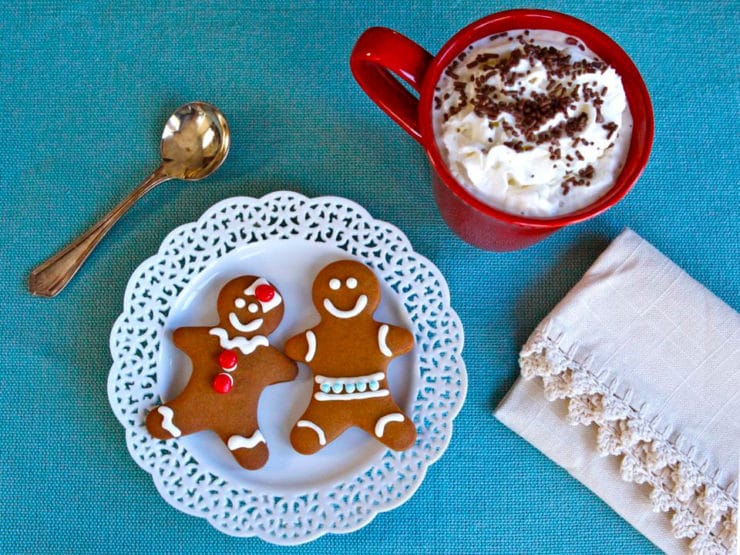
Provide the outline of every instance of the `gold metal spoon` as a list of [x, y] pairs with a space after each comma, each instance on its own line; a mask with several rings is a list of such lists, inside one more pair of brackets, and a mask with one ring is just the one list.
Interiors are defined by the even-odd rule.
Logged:
[[214, 106], [199, 101], [182, 105], [169, 118], [163, 132], [160, 147], [162, 164], [124, 199], [95, 224], [71, 243], [34, 269], [29, 276], [29, 289], [32, 294], [49, 297], [55, 296], [64, 288], [108, 231], [133, 204], [156, 186], [171, 179], [194, 181], [207, 177], [221, 165], [227, 156], [230, 145], [230, 131], [225, 116]]

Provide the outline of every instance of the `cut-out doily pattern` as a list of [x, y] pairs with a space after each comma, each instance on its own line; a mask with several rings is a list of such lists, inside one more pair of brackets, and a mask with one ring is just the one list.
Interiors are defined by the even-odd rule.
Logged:
[[[292, 192], [275, 192], [258, 199], [246, 197], [229, 198], [213, 206], [197, 221], [177, 228], [166, 237], [157, 254], [143, 262], [134, 272], [126, 288], [123, 312], [113, 326], [109, 343], [113, 361], [108, 380], [108, 394], [112, 410], [125, 429], [128, 448], [135, 461], [150, 474], [163, 498], [181, 511], [206, 519], [217, 529], [235, 536], [256, 536], [275, 544], [295, 544], [310, 541], [326, 533], [348, 533], [370, 522], [378, 512], [386, 511], [406, 501], [421, 484], [427, 468], [444, 453], [452, 433], [452, 422], [464, 402], [467, 379], [462, 355], [463, 329], [456, 312], [451, 308], [447, 284], [437, 268], [427, 259], [414, 252], [407, 238], [394, 226], [372, 218], [360, 205], [338, 197], [309, 198]], [[415, 366], [420, 375], [419, 385], [410, 413], [418, 429], [418, 442], [408, 452], [387, 451], [379, 464], [371, 465], [350, 479], [296, 495], [281, 495], [248, 489], [201, 465], [177, 439], [162, 443], [149, 436], [144, 425], [146, 413], [157, 402], [157, 369], [163, 330], [174, 301], [195, 277], [232, 250], [262, 241], [298, 239], [335, 246], [369, 265], [397, 294], [413, 326], [417, 342]]]

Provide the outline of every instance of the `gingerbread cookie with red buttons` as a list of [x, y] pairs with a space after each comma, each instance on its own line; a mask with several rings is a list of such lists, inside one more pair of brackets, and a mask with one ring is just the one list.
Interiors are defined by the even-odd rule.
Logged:
[[376, 321], [373, 315], [381, 300], [380, 286], [373, 272], [363, 264], [353, 260], [341, 260], [330, 264], [319, 272], [312, 286], [312, 300], [321, 318], [319, 324], [289, 339], [285, 345], [285, 353], [295, 361], [306, 363], [313, 373], [311, 398], [307, 409], [292, 429], [290, 438], [294, 449], [303, 454], [311, 454], [321, 449], [351, 427], [359, 427], [390, 448], [396, 450], [405, 450], [415, 443], [416, 429], [413, 423], [392, 398], [386, 375], [387, 366], [392, 359], [412, 350], [414, 342], [412, 334], [407, 329]]
[[151, 435], [160, 439], [176, 438], [204, 430], [215, 431], [242, 467], [252, 470], [262, 467], [268, 460], [268, 450], [265, 439], [259, 429], [257, 418], [258, 400], [263, 389], [272, 384], [293, 380], [297, 375], [297, 365], [269, 343], [268, 337], [278, 326], [284, 314], [283, 300], [278, 290], [265, 279], [253, 276], [242, 276], [230, 281], [220, 290], [217, 302], [218, 324], [214, 326], [186, 327], [177, 328], [172, 335], [176, 346], [187, 354], [192, 364], [192, 374], [183, 392], [175, 398], [152, 410], [147, 416], [146, 426]]

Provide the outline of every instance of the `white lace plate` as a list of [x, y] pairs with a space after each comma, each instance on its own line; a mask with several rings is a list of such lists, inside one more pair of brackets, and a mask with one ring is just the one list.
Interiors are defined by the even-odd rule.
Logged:
[[[466, 372], [462, 357], [463, 327], [451, 306], [446, 281], [432, 262], [414, 252], [407, 238], [394, 226], [372, 218], [361, 206], [339, 197], [310, 198], [283, 190], [258, 199], [246, 197], [229, 198], [211, 207], [198, 221], [178, 227], [166, 237], [157, 254], [143, 262], [131, 276], [124, 297], [124, 309], [111, 330], [110, 347], [113, 362], [108, 381], [109, 404], [126, 431], [126, 441], [131, 456], [152, 478], [163, 499], [179, 510], [208, 520], [218, 530], [236, 536], [256, 536], [275, 544], [302, 544], [328, 533], [348, 533], [368, 524], [379, 512], [390, 510], [408, 500], [423, 480], [427, 467], [441, 457], [452, 435], [452, 421], [462, 407], [466, 392]], [[417, 339], [413, 352], [393, 360], [387, 372], [393, 397], [417, 425], [418, 442], [406, 452], [393, 452], [362, 431], [353, 428], [313, 456], [302, 456], [290, 448], [289, 431], [309, 402], [311, 387], [309, 370], [302, 365], [297, 380], [268, 387], [260, 398], [258, 422], [270, 448], [270, 460], [261, 470], [249, 471], [241, 469], [214, 433], [203, 432], [175, 440], [159, 441], [148, 435], [144, 423], [149, 409], [179, 394], [189, 378], [190, 362], [172, 343], [171, 330], [183, 325], [206, 325], [216, 322], [215, 298], [222, 285], [239, 274], [262, 275], [275, 283], [285, 299], [285, 317], [270, 342], [280, 348], [288, 337], [316, 323], [318, 316], [310, 301], [311, 281], [321, 267], [340, 258], [356, 258], [371, 267], [381, 282], [383, 298], [375, 319], [408, 327]]]

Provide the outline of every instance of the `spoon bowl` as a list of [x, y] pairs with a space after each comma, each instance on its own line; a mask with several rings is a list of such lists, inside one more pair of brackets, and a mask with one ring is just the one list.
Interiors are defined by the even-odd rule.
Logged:
[[230, 129], [224, 116], [215, 106], [202, 102], [191, 102], [180, 107], [170, 116], [163, 131], [160, 146], [162, 162], [159, 167], [124, 199], [95, 224], [75, 240], [34, 269], [29, 276], [29, 289], [32, 294], [49, 297], [55, 296], [64, 288], [105, 235], [127, 210], [138, 200], [156, 186], [171, 179], [180, 179], [188, 181], [196, 181], [207, 177], [219, 168], [226, 158], [230, 147]]
[[230, 147], [230, 133], [228, 124], [222, 113], [214, 106], [201, 102], [193, 102], [180, 107], [169, 118], [163, 131], [160, 146], [161, 157], [165, 171], [170, 177], [190, 181], [203, 179], [218, 169], [225, 159]]

